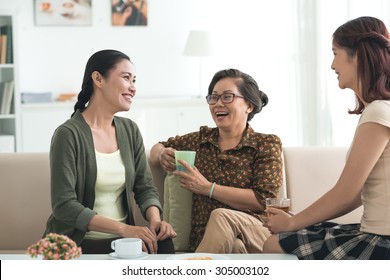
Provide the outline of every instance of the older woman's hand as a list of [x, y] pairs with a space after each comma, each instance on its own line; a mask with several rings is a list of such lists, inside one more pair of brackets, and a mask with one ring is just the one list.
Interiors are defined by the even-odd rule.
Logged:
[[171, 148], [163, 148], [159, 155], [159, 161], [161, 166], [164, 170], [168, 172], [172, 172], [176, 170], [175, 155], [175, 149]]
[[203, 195], [208, 196], [212, 185], [212, 183], [207, 180], [199, 171], [196, 167], [192, 167], [186, 162], [182, 160], [178, 161], [184, 166], [187, 171], [185, 172], [179, 171], [175, 171], [173, 174], [179, 177], [179, 183], [181, 187], [186, 189], [194, 193]]

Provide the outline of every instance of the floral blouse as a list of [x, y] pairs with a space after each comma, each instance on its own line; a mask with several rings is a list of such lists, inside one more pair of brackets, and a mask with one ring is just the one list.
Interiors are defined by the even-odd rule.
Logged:
[[[216, 182], [217, 184], [239, 188], [252, 189], [261, 206], [258, 212], [262, 212], [265, 208], [265, 197], [276, 197], [282, 185], [283, 176], [282, 173], [282, 144], [280, 139], [277, 135], [257, 133], [248, 124], [240, 143], [233, 149], [222, 151], [218, 148], [218, 137], [219, 133], [218, 128], [210, 128], [206, 126], [201, 126], [199, 132], [194, 132], [181, 136], [171, 137], [165, 142], [160, 142], [166, 147], [171, 147], [177, 150], [192, 150], [197, 152], [195, 161], [195, 165], [205, 178], [211, 182]], [[214, 199], [202, 195], [194, 194], [193, 198], [190, 243], [190, 250], [194, 251], [202, 240], [209, 217], [212, 211], [217, 208], [226, 208], [231, 209], [231, 207]]]

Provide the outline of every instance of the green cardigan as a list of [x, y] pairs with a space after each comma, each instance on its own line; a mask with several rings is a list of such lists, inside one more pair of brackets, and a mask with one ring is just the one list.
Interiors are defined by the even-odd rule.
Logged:
[[[52, 213], [48, 220], [45, 235], [50, 232], [67, 235], [78, 244], [83, 240], [90, 220], [97, 213], [93, 211], [95, 196], [95, 187], [97, 172], [94, 144], [91, 129], [81, 114], [78, 110], [74, 116], [56, 129], [51, 140], [50, 157], [51, 181], [51, 193]], [[147, 208], [154, 205], [162, 211], [157, 190], [153, 183], [150, 169], [147, 163], [143, 141], [141, 134], [136, 123], [129, 119], [115, 116], [114, 121], [119, 149], [125, 168], [125, 185], [126, 199], [125, 203], [128, 216], [127, 224], [134, 225], [134, 220], [132, 212], [132, 193], [134, 193], [135, 200], [144, 218]]]

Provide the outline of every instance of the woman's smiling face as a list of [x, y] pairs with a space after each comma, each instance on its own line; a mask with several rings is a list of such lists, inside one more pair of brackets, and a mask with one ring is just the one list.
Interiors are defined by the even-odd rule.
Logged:
[[[225, 93], [232, 93], [242, 97], [234, 97], [234, 101], [225, 105], [219, 97], [217, 103], [213, 105], [209, 105], [210, 111], [213, 119], [215, 123], [218, 128], [227, 128], [232, 129], [245, 127], [247, 121], [248, 113], [252, 110], [251, 107], [242, 96], [238, 89], [237, 84], [237, 78], [228, 78], [230, 77], [219, 80], [215, 85], [212, 94], [221, 95]], [[248, 108], [251, 110], [248, 112]]]
[[342, 89], [349, 88], [353, 90], [357, 93], [359, 89], [358, 86], [357, 62], [357, 54], [355, 54], [351, 57], [345, 48], [339, 47], [333, 43], [332, 48], [334, 54], [334, 58], [331, 67], [336, 73], [338, 77], [339, 83], [339, 87]]
[[108, 77], [103, 79], [103, 83], [102, 90], [104, 98], [108, 104], [115, 108], [115, 111], [127, 111], [131, 108], [132, 99], [136, 93], [135, 80], [136, 78], [134, 65], [128, 60], [124, 59], [117, 64], [109, 73]]

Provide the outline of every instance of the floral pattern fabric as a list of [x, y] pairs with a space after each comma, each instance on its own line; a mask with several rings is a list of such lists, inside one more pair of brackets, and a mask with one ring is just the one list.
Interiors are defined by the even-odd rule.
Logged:
[[[276, 197], [282, 185], [283, 176], [282, 173], [282, 144], [280, 139], [277, 135], [257, 133], [248, 125], [239, 144], [233, 149], [223, 151], [218, 148], [218, 128], [210, 128], [206, 126], [202, 126], [198, 132], [194, 132], [181, 136], [171, 137], [166, 141], [160, 143], [167, 147], [171, 147], [177, 150], [192, 150], [197, 152], [195, 161], [195, 165], [205, 178], [211, 182], [216, 182], [216, 184], [238, 188], [252, 189], [261, 206], [258, 212], [264, 211], [265, 207], [265, 197]], [[207, 223], [210, 215], [213, 210], [219, 208], [225, 208], [232, 209], [231, 207], [207, 196], [193, 194], [191, 230], [190, 239], [190, 250], [194, 251], [202, 240]]]

